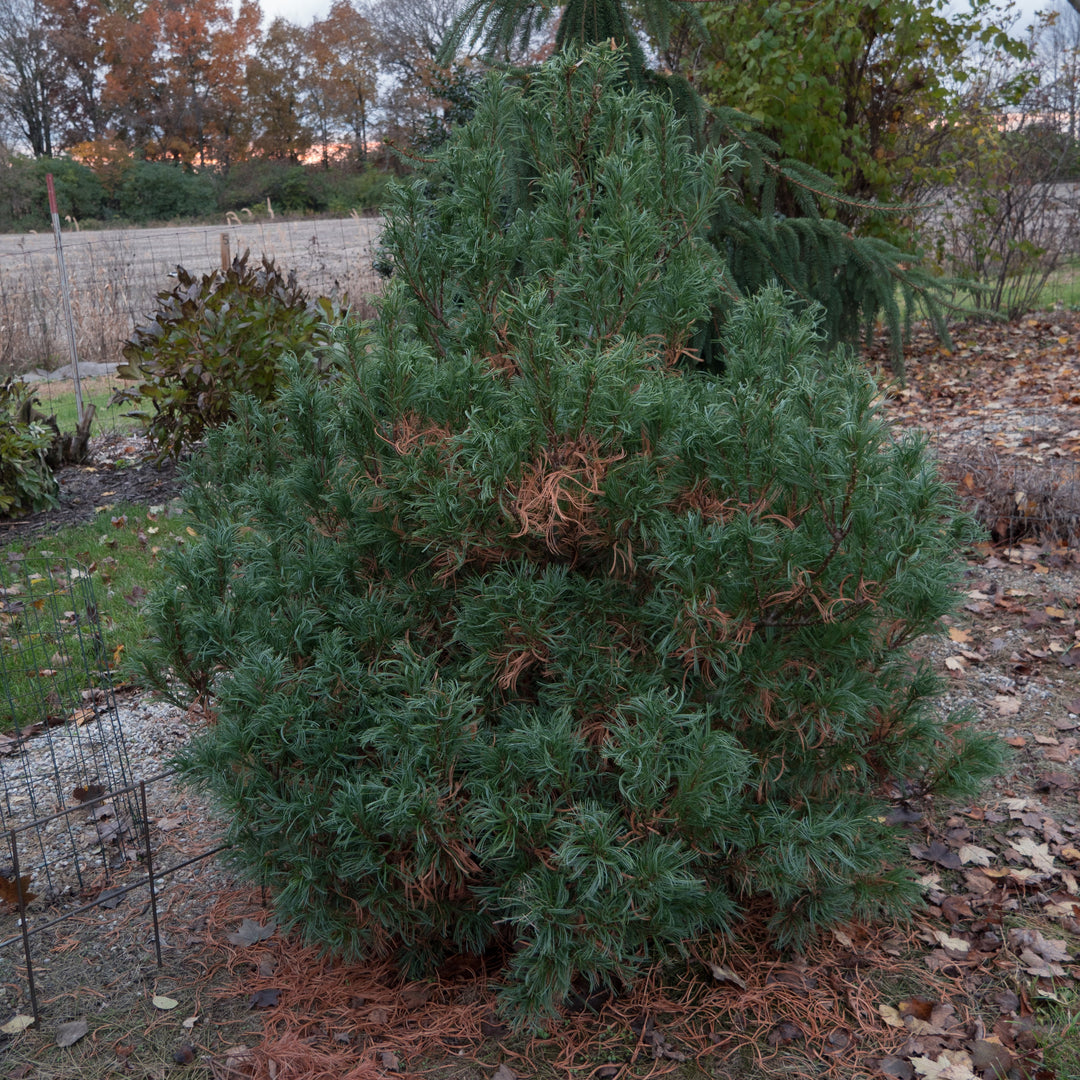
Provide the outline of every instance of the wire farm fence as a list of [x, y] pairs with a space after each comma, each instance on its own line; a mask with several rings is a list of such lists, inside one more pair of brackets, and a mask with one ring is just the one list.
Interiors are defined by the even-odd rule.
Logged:
[[[152, 838], [147, 789], [169, 779], [170, 771], [135, 780], [148, 762], [132, 762], [108, 671], [108, 656], [90, 575], [74, 562], [9, 557], [0, 562], [0, 980], [25, 982], [33, 1017], [40, 1015], [31, 941], [69, 919], [97, 908], [114, 909], [127, 892], [147, 889], [157, 965], [163, 965], [156, 899], [161, 881], [224, 850], [220, 845], [204, 847], [191, 857], [165, 866]], [[20, 978], [13, 952], [21, 942], [24, 980]]]
[[[0, 720], [0, 829], [6, 830], [51, 816], [72, 802], [98, 806], [89, 837], [75, 835], [70, 819], [56, 818], [57, 837], [44, 828], [33, 835], [33, 854], [24, 847], [24, 865], [48, 899], [62, 892], [64, 879], [72, 876], [80, 888], [85, 885], [87, 851], [115, 844], [122, 853], [137, 814], [133, 798], [124, 806], [109, 803], [107, 812], [100, 810], [99, 797], [130, 785], [131, 769], [112, 691], [108, 655], [89, 573], [74, 563], [36, 559], [0, 562]], [[21, 750], [29, 738], [43, 740], [48, 752], [38, 756], [32, 766]]]
[[[119, 386], [111, 367], [121, 360], [121, 344], [153, 309], [155, 294], [170, 287], [170, 276], [179, 264], [192, 274], [208, 273], [248, 250], [253, 260], [272, 258], [280, 269], [295, 271], [298, 282], [313, 296], [326, 295], [358, 307], [379, 290], [381, 281], [372, 266], [382, 219], [355, 215], [340, 219], [238, 219], [233, 214], [223, 225], [115, 229], [87, 232], [70, 229], [62, 237], [81, 376], [101, 380], [102, 401]], [[71, 391], [71, 360], [55, 242], [51, 234], [0, 235], [0, 377], [18, 375], [38, 386], [37, 396], [45, 413], [54, 412], [53, 401]], [[98, 425], [113, 423], [99, 406]]]

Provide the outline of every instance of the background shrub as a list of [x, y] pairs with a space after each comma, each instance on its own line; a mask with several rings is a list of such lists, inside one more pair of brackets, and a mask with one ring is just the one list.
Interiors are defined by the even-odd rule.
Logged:
[[80, 221], [104, 216], [107, 211], [105, 189], [92, 170], [68, 158], [43, 158], [35, 160], [14, 156], [4, 165], [4, 183], [0, 187], [0, 231], [23, 229], [49, 230], [51, 226], [45, 174], [53, 173], [60, 217], [71, 216]]
[[182, 166], [156, 162], [134, 162], [126, 171], [117, 197], [120, 214], [129, 221], [140, 223], [190, 217], [210, 216], [216, 213], [215, 187], [211, 176], [185, 170]]
[[304, 211], [346, 214], [353, 210], [370, 210], [381, 205], [389, 177], [370, 168], [360, 169], [352, 166], [336, 164], [329, 169], [313, 166], [302, 166], [256, 159], [233, 165], [220, 181], [219, 206], [222, 211], [249, 209], [256, 213], [264, 212], [268, 196], [275, 211]]
[[58, 485], [45, 459], [53, 443], [54, 432], [44, 424], [25, 418], [29, 410], [24, 407], [34, 391], [10, 377], [0, 382], [0, 517], [12, 517], [58, 505]]
[[46, 174], [53, 173], [59, 214], [62, 220], [68, 215], [79, 221], [102, 217], [105, 213], [106, 192], [100, 180], [90, 168], [68, 158], [59, 157], [48, 159], [39, 159], [34, 163], [36, 176], [39, 185], [39, 199], [44, 208], [43, 221], [46, 227], [51, 224], [46, 193]]
[[330, 170], [317, 170], [309, 173], [309, 186], [326, 212], [336, 215], [344, 215], [354, 210], [361, 211], [375, 210], [382, 206], [390, 179], [388, 175], [373, 168], [359, 169], [335, 168]]
[[[335, 336], [340, 373], [332, 383], [295, 369], [275, 409], [245, 402], [234, 425], [211, 434], [188, 495], [201, 537], [174, 560], [171, 583], [153, 601], [159, 646], [143, 656], [144, 675], [162, 686], [169, 667], [194, 692], [214, 695], [216, 722], [186, 749], [181, 766], [221, 802], [241, 866], [273, 889], [280, 918], [334, 952], [395, 952], [412, 971], [431, 970], [448, 951], [504, 949], [504, 1006], [522, 1023], [553, 1012], [573, 988], [623, 987], [644, 967], [765, 903], [777, 942], [796, 942], [820, 925], [907, 906], [918, 892], [881, 805], [895, 791], [969, 792], [996, 763], [995, 745], [933, 711], [937, 681], [905, 648], [951, 607], [952, 553], [962, 531], [921, 441], [894, 441], [876, 411], [874, 382], [848, 355], [825, 356], [814, 317], [794, 314], [780, 292], [725, 302], [725, 270], [705, 238], [730, 159], [697, 156], [668, 106], [628, 90], [620, 58], [606, 50], [550, 62], [522, 92], [497, 79], [479, 96], [475, 119], [446, 144], [433, 180], [396, 189], [384, 242], [395, 273], [370, 339], [345, 326]], [[701, 321], [727, 304], [720, 375], [700, 371], [689, 348]]]
[[4, 183], [0, 188], [0, 231], [51, 228], [44, 175], [54, 174], [60, 217], [70, 216], [83, 224], [120, 220], [141, 224], [189, 218], [210, 218], [228, 211], [250, 210], [255, 214], [265, 214], [268, 196], [275, 212], [327, 213], [337, 215], [377, 209], [382, 203], [389, 177], [375, 169], [337, 163], [330, 169], [254, 159], [236, 164], [224, 174], [207, 169], [193, 172], [177, 164], [124, 160], [122, 176], [109, 191], [91, 168], [65, 157], [31, 159], [13, 156], [4, 165]]

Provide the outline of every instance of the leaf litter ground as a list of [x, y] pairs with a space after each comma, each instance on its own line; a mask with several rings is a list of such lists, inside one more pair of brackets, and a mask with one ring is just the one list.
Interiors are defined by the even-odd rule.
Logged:
[[[694, 943], [694, 959], [680, 970], [656, 971], [633, 994], [614, 1000], [579, 999], [546, 1037], [512, 1037], [494, 1011], [494, 958], [456, 958], [430, 983], [408, 983], [389, 964], [334, 965], [277, 929], [258, 892], [231, 885], [218, 867], [171, 891], [163, 921], [165, 967], [154, 966], [148, 916], [135, 902], [122, 919], [94, 911], [62, 925], [46, 947], [50, 993], [41, 1024], [0, 1037], [0, 1071], [13, 1078], [171, 1075], [302, 1080], [429, 1074], [455, 1078], [575, 1075], [606, 1080], [662, 1074], [785, 1077], [1076, 1080], [1080, 1075], [1080, 967], [1080, 601], [1080, 320], [1060, 311], [1010, 323], [960, 326], [951, 353], [919, 328], [908, 351], [909, 385], [888, 391], [884, 408], [897, 425], [929, 431], [946, 474], [993, 537], [969, 553], [958, 611], [921, 650], [949, 681], [944, 708], [975, 705], [980, 723], [1014, 748], [1010, 766], [975, 804], [947, 807], [897, 799], [890, 820], [904, 835], [926, 902], [905, 925], [843, 926], [798, 955], [775, 954], [753, 918], [730, 940]], [[171, 838], [177, 851], [205, 842], [209, 825]], [[18, 978], [6, 986], [17, 1013], [26, 1013], [25, 989]], [[92, 985], [87, 978], [86, 956], [97, 958]], [[884, 350], [869, 350], [869, 363], [882, 363]]]

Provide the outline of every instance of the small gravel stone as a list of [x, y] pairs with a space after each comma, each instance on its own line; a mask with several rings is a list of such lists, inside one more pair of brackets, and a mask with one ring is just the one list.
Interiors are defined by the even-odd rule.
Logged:
[[[108, 890], [113, 876], [143, 859], [148, 829], [152, 855], [163, 843], [210, 847], [218, 830], [205, 804], [168, 772], [171, 759], [203, 720], [201, 714], [132, 694], [95, 703], [96, 718], [81, 726], [71, 723], [46, 728], [24, 740], [13, 753], [0, 757], [0, 828], [16, 831], [20, 878], [30, 877], [29, 891], [36, 894], [28, 909], [31, 920], [47, 906], [63, 901], [83, 903]], [[11, 858], [0, 862], [0, 875], [14, 881]], [[146, 823], [144, 819], [138, 781], [145, 781]], [[0, 926], [0, 934], [11, 933], [11, 927]]]

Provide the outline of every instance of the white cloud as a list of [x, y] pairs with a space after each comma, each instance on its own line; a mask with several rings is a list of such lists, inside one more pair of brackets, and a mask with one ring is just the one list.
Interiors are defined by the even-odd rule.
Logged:
[[277, 17], [283, 17], [292, 23], [306, 27], [316, 18], [323, 18], [328, 12], [331, 0], [261, 0], [260, 4], [267, 24]]

